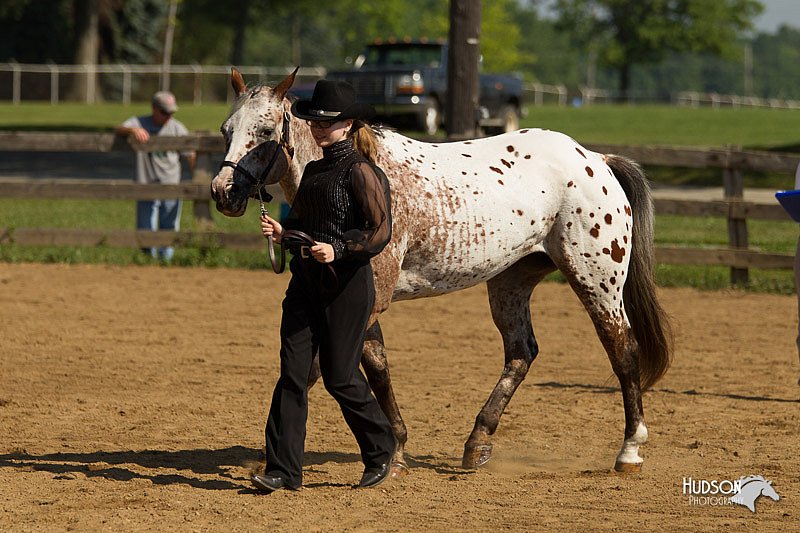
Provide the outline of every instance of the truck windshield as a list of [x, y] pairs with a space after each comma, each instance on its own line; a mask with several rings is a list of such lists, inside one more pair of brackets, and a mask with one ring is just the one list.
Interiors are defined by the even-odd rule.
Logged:
[[364, 67], [377, 66], [403, 66], [426, 67], [436, 67], [440, 66], [441, 58], [441, 46], [435, 45], [400, 45], [396, 44], [388, 46], [368, 46], [365, 56]]

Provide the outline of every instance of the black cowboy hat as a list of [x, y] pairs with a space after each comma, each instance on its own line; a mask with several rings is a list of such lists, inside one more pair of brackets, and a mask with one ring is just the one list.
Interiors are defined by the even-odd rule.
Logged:
[[347, 82], [332, 80], [320, 80], [316, 83], [311, 100], [300, 100], [293, 103], [291, 110], [293, 115], [299, 118], [314, 121], [339, 121], [347, 119], [360, 119], [366, 121], [372, 118], [376, 112], [374, 108], [368, 104], [356, 102], [356, 95], [354, 87]]

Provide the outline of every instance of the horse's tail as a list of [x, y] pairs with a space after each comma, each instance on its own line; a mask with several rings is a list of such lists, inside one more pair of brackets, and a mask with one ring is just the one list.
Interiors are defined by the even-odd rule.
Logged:
[[672, 332], [668, 316], [657, 299], [654, 275], [654, 244], [653, 239], [654, 209], [649, 184], [643, 170], [637, 163], [621, 156], [608, 154], [607, 162], [623, 189], [631, 205], [633, 221], [631, 253], [628, 276], [623, 291], [624, 304], [634, 337], [639, 346], [640, 360], [640, 382], [642, 390], [647, 390], [663, 376], [670, 366], [672, 355]]

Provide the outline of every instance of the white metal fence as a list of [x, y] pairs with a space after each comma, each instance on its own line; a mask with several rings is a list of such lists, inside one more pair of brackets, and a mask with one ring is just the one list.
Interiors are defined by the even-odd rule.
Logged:
[[[179, 100], [199, 105], [211, 102], [230, 102], [233, 97], [229, 82], [230, 67], [218, 65], [148, 65], [111, 64], [87, 65], [26, 64], [11, 62], [0, 64], [0, 100], [18, 104], [22, 102], [49, 102], [54, 105], [64, 101], [94, 103], [102, 101], [128, 103], [148, 101], [153, 93], [166, 85], [176, 94]], [[683, 91], [672, 96], [671, 103], [684, 106], [739, 107], [763, 107], [787, 109], [800, 109], [800, 100], [774, 99], [689, 91]], [[569, 89], [563, 84], [551, 85], [534, 82], [524, 84], [525, 105], [541, 106], [547, 104], [568, 105]], [[292, 67], [243, 66], [238, 68], [249, 82], [275, 83], [291, 72]], [[619, 92], [591, 87], [580, 87], [575, 93], [575, 101], [585, 105], [621, 100]], [[326, 69], [322, 67], [300, 68], [295, 86], [309, 90], [312, 83], [326, 75]]]
[[744, 96], [697, 92], [691, 91], [679, 92], [675, 100], [676, 104], [681, 105], [694, 107], [709, 106], [715, 108], [726, 106], [729, 107], [763, 107], [783, 109], [800, 109], [800, 101], [795, 100], [771, 98], [769, 99], [750, 96]]
[[[153, 92], [164, 86], [164, 76], [168, 76], [172, 83], [167, 83], [180, 99], [198, 105], [210, 101], [228, 101], [231, 97], [229, 86], [230, 66], [172, 65], [166, 69], [161, 65], [139, 65], [117, 64], [84, 65], [30, 64], [12, 63], [0, 63], [0, 101], [10, 101], [16, 105], [24, 101], [49, 101], [52, 105], [67, 100], [91, 104], [101, 101], [120, 102], [127, 105], [134, 101], [148, 101]], [[292, 67], [263, 67], [245, 66], [237, 67], [248, 80], [266, 82], [279, 80], [292, 71]], [[325, 76], [325, 69], [321, 67], [301, 68], [298, 72], [298, 83], [315, 80]]]

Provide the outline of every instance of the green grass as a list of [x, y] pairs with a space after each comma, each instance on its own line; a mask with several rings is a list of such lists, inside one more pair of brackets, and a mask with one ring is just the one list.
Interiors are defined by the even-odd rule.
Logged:
[[528, 116], [522, 121], [525, 127], [537, 127], [564, 132], [582, 143], [588, 143], [677, 145], [703, 147], [719, 147], [727, 145], [739, 145], [745, 148], [800, 151], [800, 130], [797, 126], [800, 116], [800, 110], [749, 108], [722, 108], [718, 109], [647, 105], [638, 106], [616, 105], [597, 105], [578, 108], [545, 106], [541, 107], [530, 107]]
[[[800, 152], [800, 130], [797, 125], [800, 114], [798, 110], [684, 108], [660, 106], [597, 105], [578, 108], [549, 106], [529, 108], [529, 115], [522, 122], [522, 127], [537, 127], [565, 132], [582, 143], [643, 144], [712, 147], [739, 145], [745, 148]], [[132, 229], [134, 225], [134, 203], [125, 201], [19, 200], [0, 199], [0, 227], [43, 227]], [[24, 104], [16, 106], [0, 103], [0, 130], [92, 131], [107, 132], [130, 116], [149, 113], [149, 105], [100, 104], [92, 106], [76, 104]], [[90, 262], [125, 264], [146, 264], [153, 261], [134, 250], [105, 248], [47, 247], [22, 247], [7, 243], [0, 246], [0, 261]], [[722, 246], [727, 245], [727, 228], [725, 218], [658, 216], [656, 220], [656, 242], [661, 245]], [[270, 268], [265, 254], [206, 248], [176, 249], [175, 265], [231, 266], [249, 268]], [[729, 288], [729, 269], [722, 267], [698, 267], [658, 265], [657, 280], [663, 286], [691, 286], [708, 289]], [[798, 233], [795, 223], [751, 220], [748, 224], [751, 247], [760, 250], [790, 253], [794, 251]], [[184, 103], [176, 116], [192, 131], [216, 131], [230, 110], [224, 103], [195, 107]], [[718, 169], [702, 170], [647, 168], [651, 179], [663, 183], [720, 186], [722, 176]], [[789, 293], [795, 291], [792, 272], [751, 270], [750, 290]], [[251, 209], [243, 218], [231, 219], [216, 214], [215, 221], [219, 231], [258, 233], [257, 211]], [[746, 186], [791, 188], [792, 179], [789, 175], [745, 174]], [[181, 223], [184, 230], [195, 229], [190, 202], [185, 202]]]

